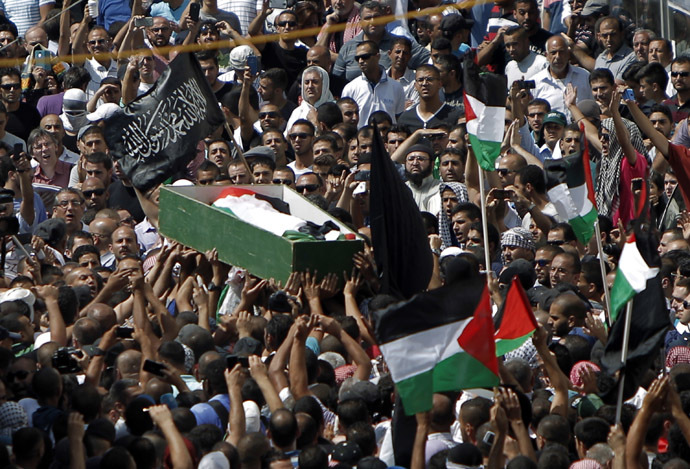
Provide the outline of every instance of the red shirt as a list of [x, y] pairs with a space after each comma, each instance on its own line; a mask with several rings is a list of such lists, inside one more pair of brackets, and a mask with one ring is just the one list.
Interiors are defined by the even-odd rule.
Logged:
[[72, 167], [73, 166], [59, 159], [55, 168], [55, 173], [52, 178], [48, 178], [45, 174], [42, 173], [40, 165], [36, 168], [32, 181], [34, 183], [48, 184], [64, 188], [68, 188], [70, 173]]
[[686, 207], [690, 207], [690, 149], [669, 142], [669, 153], [667, 158], [671, 166], [678, 181], [679, 186], [681, 190]]
[[624, 226], [627, 226], [630, 220], [636, 218], [634, 203], [634, 199], [631, 187], [632, 179], [638, 178], [647, 179], [648, 165], [646, 158], [636, 151], [637, 160], [635, 166], [630, 165], [627, 158], [623, 157], [621, 163], [621, 170], [619, 186], [619, 203], [618, 210], [614, 213], [613, 220], [614, 226], [620, 217]]

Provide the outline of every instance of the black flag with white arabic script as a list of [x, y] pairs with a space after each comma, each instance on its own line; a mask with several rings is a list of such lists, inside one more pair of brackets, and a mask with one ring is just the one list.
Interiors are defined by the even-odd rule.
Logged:
[[224, 116], [196, 58], [190, 53], [178, 54], [150, 91], [130, 103], [120, 112], [108, 119], [105, 126], [105, 137], [112, 156], [119, 160], [123, 171], [137, 189], [145, 191], [162, 182], [174, 174], [184, 169], [195, 156], [198, 142], [224, 122]]

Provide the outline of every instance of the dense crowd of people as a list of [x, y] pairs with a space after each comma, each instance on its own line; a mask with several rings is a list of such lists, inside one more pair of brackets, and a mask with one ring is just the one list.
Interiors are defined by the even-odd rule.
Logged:
[[[400, 17], [400, 2], [380, 1], [149, 0], [3, 0], [0, 5], [0, 221], [4, 260], [0, 299], [0, 468], [153, 469], [363, 468], [685, 468], [690, 467], [690, 198], [689, 156], [690, 56], [674, 55], [674, 43], [633, 22], [628, 11], [603, 0], [497, 0], [466, 9], [440, 0], [411, 1], [405, 10], [426, 9], [424, 16]], [[228, 123], [204, 138], [187, 166], [168, 180], [174, 185], [285, 184], [362, 236], [366, 249], [353, 257], [353, 272], [294, 272], [284, 284], [221, 261], [216, 250], [201, 253], [159, 234], [159, 187], [139, 192], [110, 153], [104, 132], [106, 120], [152, 89], [177, 55], [193, 51]], [[376, 312], [399, 300], [384, 292], [371, 241], [370, 172], [379, 137], [421, 213], [429, 239], [409, 250], [430, 250], [435, 263], [428, 290], [454, 284], [459, 276], [491, 272], [488, 283], [495, 311], [500, 311], [513, 276], [520, 278], [539, 325], [530, 340], [499, 358], [500, 388], [434, 393], [432, 410], [406, 419], [374, 331]], [[668, 319], [665, 339], [616, 418], [616, 396], [601, 358], [609, 337], [606, 291], [613, 285], [620, 256], [635, 219], [642, 218], [658, 240], [659, 267]], [[505, 134], [495, 169], [480, 176], [466, 125], [463, 62], [468, 53], [484, 71], [506, 76]], [[547, 162], [585, 153], [589, 156], [601, 238], [583, 242], [547, 195]], [[267, 255], [260, 262], [282, 262]]]

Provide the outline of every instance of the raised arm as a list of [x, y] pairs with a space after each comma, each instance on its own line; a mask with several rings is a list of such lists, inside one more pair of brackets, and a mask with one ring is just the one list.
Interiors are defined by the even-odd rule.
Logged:
[[241, 392], [242, 385], [244, 381], [241, 365], [238, 362], [232, 370], [225, 370], [224, 374], [228, 390], [230, 402], [230, 410], [228, 426], [228, 435], [226, 439], [231, 444], [236, 447], [246, 431], [246, 418], [243, 405], [243, 400]]
[[545, 329], [540, 326], [535, 331], [532, 338], [533, 343], [544, 364], [545, 370], [554, 388], [554, 396], [551, 405], [550, 413], [555, 413], [567, 418], [568, 404], [568, 386], [569, 380], [560, 369], [555, 357], [548, 348], [547, 341], [547, 333]]
[[609, 110], [612, 116], [616, 132], [616, 136], [626, 159], [631, 166], [635, 166], [637, 159], [637, 153], [630, 140], [630, 136], [628, 130], [623, 121], [619, 111], [619, 106], [621, 98], [621, 94], [618, 90], [614, 90], [609, 105]]
[[635, 122], [642, 133], [651, 139], [652, 143], [665, 158], [668, 158], [669, 152], [669, 141], [662, 133], [655, 129], [648, 117], [642, 112], [634, 100], [624, 100]]
[[173, 469], [193, 469], [193, 462], [183, 438], [176, 426], [173, 420], [171, 412], [166, 405], [157, 405], [148, 408], [150, 417], [163, 434], [168, 444], [169, 449], [172, 462]]
[[370, 359], [364, 350], [349, 334], [345, 332], [337, 321], [332, 318], [324, 316], [318, 316], [319, 323], [324, 331], [338, 339], [343, 345], [352, 361], [358, 366], [354, 376], [357, 380], [368, 380], [370, 376], [372, 367]]

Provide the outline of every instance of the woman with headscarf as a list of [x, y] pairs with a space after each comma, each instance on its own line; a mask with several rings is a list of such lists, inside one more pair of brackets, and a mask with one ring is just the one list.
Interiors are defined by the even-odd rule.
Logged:
[[300, 119], [308, 119], [309, 113], [313, 111], [315, 112], [321, 104], [335, 101], [329, 89], [330, 83], [328, 74], [324, 69], [318, 66], [312, 66], [305, 69], [302, 75], [302, 84], [301, 88], [302, 102], [292, 113], [288, 121], [285, 132], [286, 137], [293, 124]]
[[464, 184], [457, 182], [442, 182], [439, 186], [439, 191], [441, 198], [442, 206], [438, 215], [439, 225], [439, 232], [442, 242], [441, 249], [458, 245], [456, 237], [452, 228], [451, 213], [453, 208], [461, 203], [469, 201], [467, 189]]
[[631, 186], [632, 180], [636, 178], [646, 179], [648, 166], [645, 156], [646, 152], [641, 133], [634, 123], [621, 117], [619, 110], [621, 93], [616, 91], [613, 95], [609, 106], [612, 117], [602, 121], [599, 135], [602, 145], [602, 155], [597, 176], [597, 185], [596, 200], [599, 214], [611, 217], [615, 226], [620, 218], [625, 226], [631, 219], [636, 218], [633, 194]]

